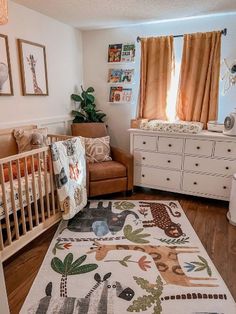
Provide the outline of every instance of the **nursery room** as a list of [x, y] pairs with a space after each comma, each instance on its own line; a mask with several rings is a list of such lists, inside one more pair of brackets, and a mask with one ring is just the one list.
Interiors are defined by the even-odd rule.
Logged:
[[232, 0], [162, 0], [0, 0], [0, 314], [74, 314], [123, 314], [127, 313], [156, 314], [236, 314], [236, 58], [236, 2]]

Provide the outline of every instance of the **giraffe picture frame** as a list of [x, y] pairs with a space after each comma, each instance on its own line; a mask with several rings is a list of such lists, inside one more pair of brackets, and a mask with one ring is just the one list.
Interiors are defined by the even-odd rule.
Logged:
[[22, 92], [24, 96], [49, 96], [48, 85], [47, 69], [46, 54], [46, 47], [43, 45], [21, 39], [18, 39], [18, 43], [20, 66], [22, 86]]
[[13, 86], [11, 69], [10, 56], [8, 40], [8, 36], [6, 35], [0, 34], [0, 96], [13, 96]]

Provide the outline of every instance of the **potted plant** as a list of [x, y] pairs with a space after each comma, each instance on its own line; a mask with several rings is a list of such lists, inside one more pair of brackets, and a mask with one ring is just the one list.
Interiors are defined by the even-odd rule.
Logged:
[[82, 86], [81, 87], [82, 92], [80, 95], [76, 94], [71, 94], [71, 99], [75, 101], [80, 103], [79, 109], [77, 110], [72, 110], [72, 114], [74, 117], [72, 127], [72, 134], [76, 136], [76, 132], [77, 124], [80, 123], [87, 123], [85, 124], [92, 123], [94, 126], [94, 123], [101, 123], [105, 122], [103, 121], [106, 116], [106, 114], [101, 111], [96, 109], [94, 93], [94, 88], [92, 87], [87, 88], [87, 90], [84, 90]]

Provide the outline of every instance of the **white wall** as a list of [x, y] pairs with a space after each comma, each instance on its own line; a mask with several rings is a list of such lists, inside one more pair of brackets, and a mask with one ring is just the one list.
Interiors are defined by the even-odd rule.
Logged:
[[[52, 125], [56, 126], [56, 120], [68, 119], [71, 108], [70, 94], [82, 83], [82, 40], [80, 31], [34, 11], [10, 1], [9, 4], [9, 24], [0, 27], [0, 33], [8, 35], [13, 80], [14, 96], [0, 96], [0, 127], [3, 127], [32, 122], [42, 121], [45, 117]], [[47, 63], [49, 91], [49, 96], [22, 96], [21, 88], [18, 51], [16, 42], [18, 38], [42, 44], [46, 46]]]
[[[135, 66], [136, 72], [136, 84], [134, 87], [134, 100], [133, 104], [108, 104], [109, 87], [107, 83], [107, 72], [109, 67], [114, 67], [107, 64], [107, 53], [108, 45], [110, 44], [136, 41], [137, 36], [145, 37], [146, 36], [152, 36], [198, 32], [202, 32], [214, 30], [220, 30], [224, 28], [228, 28], [228, 33], [226, 37], [222, 36], [222, 58], [236, 59], [236, 14], [216, 16], [160, 23], [105, 30], [89, 31], [83, 32], [84, 79], [85, 85], [88, 86], [92, 85], [96, 91], [97, 103], [100, 108], [107, 113], [108, 117], [109, 132], [112, 138], [112, 143], [128, 150], [129, 144], [129, 137], [126, 131], [129, 127], [130, 119], [135, 117], [138, 92], [139, 70], [139, 44], [136, 45], [137, 49]], [[236, 107], [236, 86], [225, 96], [220, 95], [219, 120], [223, 121], [225, 116]], [[182, 39], [175, 39], [175, 45], [176, 61], [180, 63], [181, 57]]]

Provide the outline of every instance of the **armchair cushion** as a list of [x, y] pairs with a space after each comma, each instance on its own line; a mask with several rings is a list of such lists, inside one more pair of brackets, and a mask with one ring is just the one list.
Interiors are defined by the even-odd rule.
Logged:
[[118, 162], [114, 161], [105, 161], [107, 162], [94, 163], [90, 163], [88, 164], [89, 170], [89, 175], [90, 181], [97, 181], [116, 178], [126, 177], [127, 173], [126, 167], [122, 164]]

